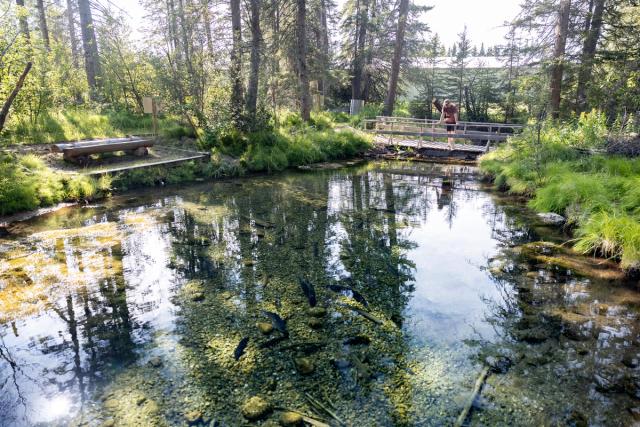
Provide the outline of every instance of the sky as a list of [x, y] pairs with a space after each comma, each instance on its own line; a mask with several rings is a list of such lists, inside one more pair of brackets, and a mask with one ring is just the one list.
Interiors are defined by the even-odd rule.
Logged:
[[[506, 31], [502, 26], [504, 22], [514, 17], [520, 9], [518, 0], [414, 0], [417, 4], [435, 6], [432, 10], [423, 15], [423, 19], [434, 33], [438, 33], [444, 45], [450, 47], [457, 39], [457, 34], [461, 32], [466, 24], [472, 44], [479, 46], [483, 41], [486, 47], [503, 43], [503, 38]], [[111, 0], [112, 4], [116, 5], [128, 13], [132, 28], [139, 28], [145, 12], [137, 0]], [[337, 0], [338, 6], [341, 7], [345, 0]]]

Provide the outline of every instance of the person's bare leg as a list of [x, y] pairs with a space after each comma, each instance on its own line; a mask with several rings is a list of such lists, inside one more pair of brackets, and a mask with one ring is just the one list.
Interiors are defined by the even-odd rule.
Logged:
[[[448, 139], [448, 145], [450, 150], [453, 150], [453, 143], [454, 139], [450, 137]], [[449, 135], [453, 134], [455, 132], [451, 131], [448, 131]]]

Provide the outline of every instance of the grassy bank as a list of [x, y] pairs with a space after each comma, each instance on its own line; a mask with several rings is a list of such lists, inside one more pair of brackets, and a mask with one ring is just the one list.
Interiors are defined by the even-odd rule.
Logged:
[[243, 133], [231, 131], [208, 135], [201, 142], [201, 147], [212, 150], [211, 160], [207, 163], [192, 161], [170, 167], [156, 167], [137, 169], [112, 175], [104, 175], [98, 179], [81, 175], [65, 175], [51, 169], [37, 156], [0, 155], [0, 215], [6, 215], [53, 205], [65, 201], [85, 201], [106, 197], [113, 191], [124, 191], [134, 187], [174, 184], [199, 180], [243, 175], [247, 172], [264, 172], [268, 173], [306, 164], [348, 158], [360, 154], [370, 147], [370, 142], [365, 136], [348, 130], [336, 131], [331, 116], [322, 114], [314, 117], [313, 124], [302, 123], [297, 115], [287, 115], [278, 127], [256, 132]]
[[[151, 133], [153, 129], [151, 116], [147, 114], [141, 115], [123, 111], [116, 112], [110, 111], [99, 112], [81, 109], [67, 109], [67, 110], [44, 112], [34, 119], [24, 117], [12, 120], [9, 127], [0, 134], [0, 145], [45, 143], [107, 137], [117, 137], [132, 134], [138, 134]], [[191, 130], [172, 117], [160, 117], [159, 122], [159, 133], [163, 136], [171, 138], [179, 138], [183, 136], [193, 136]]]
[[280, 115], [277, 123], [262, 130], [251, 132], [240, 132], [234, 129], [228, 129], [209, 133], [201, 140], [201, 148], [211, 150], [214, 156], [221, 154], [237, 158], [242, 168], [252, 172], [268, 172], [279, 171], [292, 167], [313, 163], [349, 158], [362, 153], [372, 146], [369, 138], [362, 134], [348, 130], [340, 131], [336, 130], [335, 116], [327, 113], [313, 114], [311, 124], [303, 123], [298, 114], [287, 113]]
[[619, 260], [622, 267], [629, 269], [640, 269], [640, 159], [591, 153], [596, 149], [604, 147], [607, 132], [602, 115], [594, 112], [582, 116], [576, 123], [561, 125], [546, 123], [539, 128], [530, 127], [522, 135], [512, 139], [505, 145], [481, 158], [480, 163], [481, 170], [492, 179], [498, 189], [530, 197], [530, 206], [538, 212], [554, 212], [566, 216], [568, 225], [574, 229], [574, 244], [576, 249], [584, 253], [592, 253]]

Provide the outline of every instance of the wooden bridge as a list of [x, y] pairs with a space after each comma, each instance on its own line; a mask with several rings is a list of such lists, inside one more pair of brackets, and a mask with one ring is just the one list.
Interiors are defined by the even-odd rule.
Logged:
[[[458, 122], [455, 126], [455, 134], [447, 134], [447, 124], [442, 124], [438, 120], [383, 116], [379, 116], [375, 119], [365, 120], [363, 124], [365, 131], [375, 134], [375, 139], [377, 144], [396, 147], [398, 149], [404, 147], [413, 149], [429, 157], [449, 157], [476, 158], [491, 149], [493, 144], [503, 141], [522, 130], [523, 125], [479, 122]], [[453, 138], [455, 142], [453, 150], [449, 149], [447, 142], [435, 141], [441, 139]], [[469, 143], [459, 143], [465, 140]]]

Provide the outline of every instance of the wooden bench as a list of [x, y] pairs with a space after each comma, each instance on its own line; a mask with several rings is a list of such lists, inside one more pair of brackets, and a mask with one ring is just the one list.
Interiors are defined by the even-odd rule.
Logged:
[[83, 165], [88, 163], [89, 157], [92, 154], [123, 151], [129, 154], [140, 156], [144, 156], [148, 154], [148, 148], [153, 146], [155, 142], [152, 138], [130, 137], [121, 138], [85, 141], [72, 143], [61, 143], [52, 145], [52, 151], [63, 153], [63, 158], [67, 161]]

